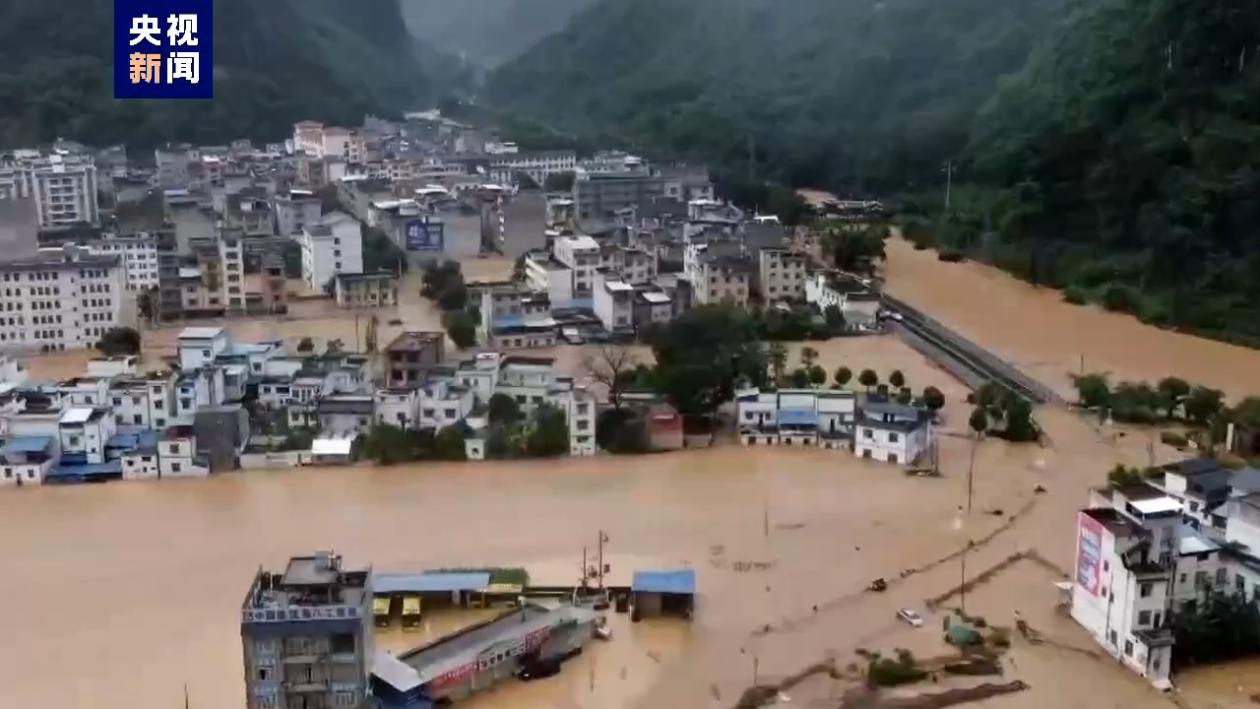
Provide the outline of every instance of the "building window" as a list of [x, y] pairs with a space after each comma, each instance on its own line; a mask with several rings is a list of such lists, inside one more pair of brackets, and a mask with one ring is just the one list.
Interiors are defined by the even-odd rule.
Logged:
[[1216, 586], [1222, 586], [1226, 583], [1227, 575], [1227, 570], [1223, 567], [1217, 569], [1215, 578]]
[[182, 471], [182, 467], [180, 463], [171, 463], [171, 473], [178, 473]]
[[1126, 640], [1124, 647], [1124, 652], [1127, 657], [1132, 657], [1133, 645], [1131, 640]]
[[865, 439], [872, 439], [874, 438], [872, 429], [864, 429], [863, 431]]
[[1150, 596], [1152, 592], [1153, 588], [1153, 584], [1148, 582], [1140, 584], [1140, 597], [1145, 598]]
[[1244, 577], [1240, 574], [1235, 574], [1235, 587], [1237, 591], [1241, 594], [1245, 596], [1245, 592], [1246, 584]]
[[890, 443], [895, 443], [899, 442], [899, 434], [894, 432], [890, 432], [888, 437]]
[[1150, 624], [1151, 616], [1151, 612], [1147, 610], [1143, 610], [1138, 613], [1137, 624], [1138, 626], [1145, 627]]

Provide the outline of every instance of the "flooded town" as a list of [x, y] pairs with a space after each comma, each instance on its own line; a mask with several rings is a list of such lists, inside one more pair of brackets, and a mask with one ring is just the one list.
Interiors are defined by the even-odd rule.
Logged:
[[[0, 706], [99, 709], [652, 709], [1237, 708], [1260, 706], [1260, 284], [1254, 137], [1256, 8], [1231, 0], [1196, 8], [1123, 0], [1097, 7], [1052, 0], [1012, 0], [1010, 7], [928, 2], [639, 0], [365, 0], [359, 4], [117, 0], [111, 17], [85, 0], [1, 7], [0, 158], [0, 651]], [[47, 56], [28, 39], [51, 25], [68, 28]]]

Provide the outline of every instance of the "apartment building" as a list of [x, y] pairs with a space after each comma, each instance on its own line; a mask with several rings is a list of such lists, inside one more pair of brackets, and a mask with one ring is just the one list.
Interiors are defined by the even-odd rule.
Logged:
[[159, 286], [159, 275], [158, 256], [159, 246], [157, 237], [149, 234], [137, 234], [129, 236], [117, 236], [86, 242], [83, 247], [90, 254], [104, 256], [114, 256], [121, 260], [123, 275], [123, 285], [125, 290], [135, 292], [146, 291]]
[[600, 269], [595, 275], [595, 286], [593, 296], [593, 311], [607, 332], [614, 334], [624, 334], [633, 333], [634, 329], [633, 308], [635, 292], [634, 287], [611, 272]]
[[12, 197], [33, 199], [39, 227], [47, 228], [99, 223], [97, 172], [92, 156], [63, 153], [44, 154], [33, 151], [17, 151], [0, 157], [0, 198]]
[[639, 168], [612, 172], [593, 172], [583, 169], [577, 169], [573, 192], [576, 215], [582, 221], [606, 219], [619, 210], [630, 208], [640, 208], [663, 196], [665, 180], [647, 169]]
[[77, 246], [66, 246], [59, 252], [42, 252], [34, 258], [0, 263], [0, 347], [47, 351], [92, 347], [105, 332], [121, 323], [123, 272], [119, 257], [113, 256], [93, 256]]
[[443, 362], [445, 349], [445, 334], [441, 332], [425, 332], [409, 331], [401, 333], [384, 348], [387, 371], [387, 381], [391, 387], [415, 385], [425, 382], [428, 371]]
[[737, 411], [737, 429], [742, 444], [750, 445], [812, 446], [827, 449], [851, 449], [858, 416], [856, 396], [853, 392], [828, 390], [800, 389], [783, 389], [776, 391], [749, 390], [736, 393]]
[[569, 270], [572, 281], [573, 298], [586, 298], [591, 296], [594, 283], [594, 274], [600, 263], [600, 245], [590, 236], [562, 236], [553, 241], [553, 255], [556, 261]]
[[389, 271], [376, 273], [342, 273], [334, 276], [334, 299], [339, 307], [348, 309], [389, 307], [398, 305], [398, 277]]
[[277, 194], [273, 201], [273, 209], [276, 224], [275, 233], [280, 236], [297, 236], [306, 226], [316, 224], [321, 220], [321, 201], [312, 191], [293, 189], [286, 193]]
[[349, 215], [335, 212], [324, 217], [319, 224], [310, 225], [303, 229], [299, 240], [302, 250], [302, 268], [303, 280], [311, 291], [322, 291], [338, 273], [363, 273], [362, 242], [360, 225]]
[[705, 254], [698, 259], [697, 277], [693, 282], [695, 302], [700, 305], [724, 303], [739, 308], [747, 308], [751, 278], [751, 265], [747, 260], [740, 257], [720, 256]]
[[520, 173], [527, 175], [539, 187], [543, 186], [549, 176], [569, 172], [575, 172], [577, 165], [576, 153], [571, 150], [551, 150], [546, 151], [512, 152], [495, 154], [490, 162], [489, 176], [491, 180], [504, 185], [511, 185], [515, 174]]
[[759, 252], [758, 259], [758, 285], [762, 298], [768, 303], [785, 300], [798, 301], [806, 299], [807, 270], [809, 266], [808, 258], [802, 254], [795, 253], [783, 248], [767, 248]]
[[344, 570], [341, 557], [330, 552], [318, 552], [311, 556], [291, 558], [283, 572], [276, 573], [260, 570], [253, 579], [241, 608], [241, 630], [248, 709], [276, 709], [284, 707], [360, 707], [369, 697], [369, 677], [375, 654], [372, 613], [372, 570]]

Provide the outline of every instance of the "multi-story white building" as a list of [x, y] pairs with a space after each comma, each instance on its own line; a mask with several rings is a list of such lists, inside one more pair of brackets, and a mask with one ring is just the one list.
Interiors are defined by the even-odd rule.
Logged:
[[92, 255], [116, 256], [121, 260], [124, 276], [123, 286], [126, 290], [136, 292], [159, 287], [157, 238], [148, 234], [137, 234], [130, 236], [121, 236], [92, 241], [85, 244], [84, 249]]
[[751, 390], [737, 393], [737, 426], [741, 442], [746, 445], [761, 445], [812, 446], [828, 449], [844, 449], [851, 448], [857, 409], [855, 393], [845, 391], [802, 389], [785, 389], [766, 392]]
[[1126, 667], [1151, 680], [1157, 687], [1170, 688], [1169, 678], [1174, 640], [1168, 622], [1173, 608], [1172, 583], [1175, 578], [1182, 518], [1180, 502], [1147, 487], [1151, 494], [1116, 494], [1117, 506], [1085, 509], [1078, 515], [1075, 575], [1071, 591], [1071, 616], [1087, 629], [1097, 643]]
[[576, 153], [571, 150], [552, 150], [554, 151], [508, 152], [495, 155], [490, 164], [489, 175], [491, 180], [504, 185], [511, 185], [515, 173], [521, 173], [528, 175], [532, 181], [541, 187], [549, 176], [569, 172], [575, 172], [577, 165]]
[[565, 236], [555, 239], [553, 247], [553, 257], [562, 265], [570, 270], [572, 278], [572, 292], [574, 298], [590, 297], [594, 284], [594, 274], [600, 263], [600, 248], [598, 242], [588, 236]]
[[60, 153], [50, 155], [21, 151], [0, 159], [0, 198], [8, 197], [31, 198], [35, 202], [38, 224], [45, 228], [83, 224], [97, 224], [99, 220], [96, 167], [91, 156]]
[[361, 231], [358, 222], [345, 213], [332, 213], [324, 217], [319, 224], [306, 227], [301, 233], [302, 263], [303, 280], [312, 291], [320, 291], [331, 283], [334, 276], [343, 273], [363, 273], [363, 267]]
[[120, 259], [114, 256], [94, 256], [75, 246], [68, 246], [59, 252], [43, 252], [31, 259], [0, 263], [0, 347], [33, 350], [61, 350], [94, 346], [106, 331], [121, 324], [123, 275]]
[[856, 455], [890, 463], [912, 464], [930, 448], [932, 436], [930, 417], [925, 410], [912, 406], [891, 402], [879, 402], [867, 400], [859, 409], [854, 432], [854, 451]]
[[759, 288], [763, 299], [767, 302], [786, 300], [803, 300], [806, 296], [805, 291], [809, 261], [806, 256], [781, 248], [768, 248], [759, 252]]
[[612, 274], [600, 269], [595, 275], [595, 283], [593, 295], [593, 309], [596, 316], [609, 333], [624, 333], [633, 332], [634, 326], [633, 317], [634, 287]]

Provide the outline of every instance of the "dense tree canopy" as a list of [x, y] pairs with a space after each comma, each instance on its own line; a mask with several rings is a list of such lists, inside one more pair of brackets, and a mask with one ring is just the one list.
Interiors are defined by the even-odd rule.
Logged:
[[991, 95], [998, 77], [1021, 66], [1034, 40], [1065, 0], [950, 0], [791, 0], [604, 0], [489, 78], [494, 102], [573, 130], [674, 157], [704, 159], [723, 173], [795, 184], [828, 185], [845, 192], [900, 186], [907, 177], [939, 183], [941, 163], [966, 143], [975, 110]]
[[365, 113], [401, 112], [427, 93], [426, 81], [413, 57], [414, 47], [400, 16], [396, 0], [218, 0], [214, 4], [214, 100], [204, 101], [119, 101], [112, 98], [112, 3], [92, 0], [6, 0], [0, 4], [0, 128], [0, 147], [29, 145], [64, 137], [95, 144], [123, 143], [144, 146], [176, 140], [218, 144], [236, 138], [280, 139], [291, 133], [293, 122], [309, 118], [358, 126]]

